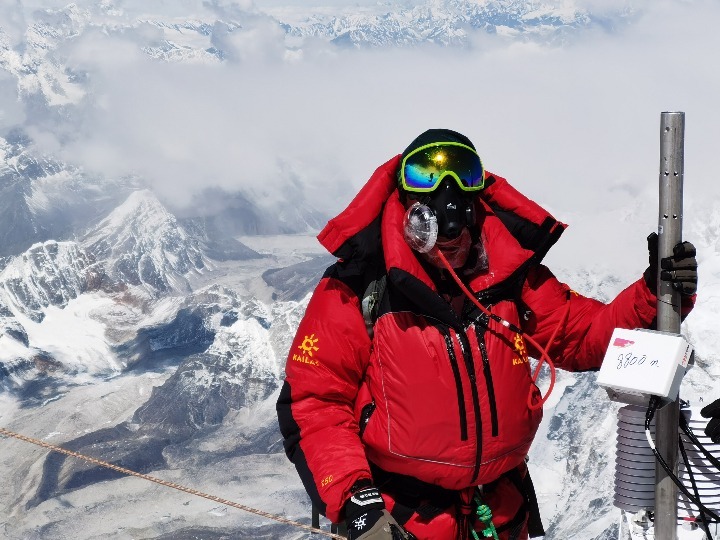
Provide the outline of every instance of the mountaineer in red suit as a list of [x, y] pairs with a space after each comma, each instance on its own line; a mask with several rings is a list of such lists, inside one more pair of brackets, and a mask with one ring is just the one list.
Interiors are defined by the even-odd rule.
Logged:
[[[284, 385], [276, 407], [287, 456], [295, 465], [314, 505], [334, 523], [346, 522], [351, 540], [450, 540], [483, 537], [518, 540], [544, 535], [525, 458], [542, 417], [543, 401], [528, 358], [554, 358], [557, 366], [574, 372], [599, 368], [613, 328], [652, 328], [656, 312], [657, 262], [644, 275], [607, 304], [575, 293], [540, 262], [566, 227], [515, 189], [504, 178], [484, 170], [473, 143], [462, 134], [446, 129], [431, 129], [417, 137], [403, 153], [379, 167], [348, 207], [328, 223], [317, 238], [339, 261], [327, 270], [314, 292], [289, 353]], [[697, 266], [693, 244], [682, 242], [661, 275], [683, 294], [683, 305], [691, 307], [697, 281]]]

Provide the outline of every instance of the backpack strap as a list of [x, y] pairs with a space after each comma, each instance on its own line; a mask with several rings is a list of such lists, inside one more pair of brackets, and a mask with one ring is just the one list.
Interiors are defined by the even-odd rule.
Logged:
[[366, 329], [371, 339], [374, 333], [374, 325], [378, 317], [380, 303], [385, 293], [387, 282], [387, 274], [383, 274], [369, 283], [366, 289], [361, 302], [363, 318], [365, 322]]
[[516, 467], [504, 474], [513, 484], [516, 488], [524, 497], [524, 506], [527, 513], [529, 538], [544, 537], [545, 533], [540, 514], [539, 507], [533, 483], [528, 469], [527, 468], [523, 477], [519, 467]]

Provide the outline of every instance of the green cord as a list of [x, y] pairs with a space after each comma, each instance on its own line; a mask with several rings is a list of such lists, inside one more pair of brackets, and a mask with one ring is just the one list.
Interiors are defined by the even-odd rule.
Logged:
[[[482, 531], [483, 536], [486, 538], [492, 538], [495, 540], [499, 540], [494, 524], [492, 522], [492, 513], [490, 508], [485, 504], [483, 504], [479, 498], [475, 497], [474, 501], [477, 505], [476, 512], [478, 519], [486, 526]], [[480, 540], [480, 539], [475, 530], [471, 530], [472, 534], [475, 540]]]

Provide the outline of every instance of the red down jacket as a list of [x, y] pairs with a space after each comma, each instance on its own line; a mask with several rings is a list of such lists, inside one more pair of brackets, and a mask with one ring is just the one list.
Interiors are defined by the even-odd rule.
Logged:
[[[314, 504], [333, 522], [341, 521], [343, 506], [355, 481], [371, 477], [371, 465], [452, 490], [487, 484], [524, 461], [541, 419], [543, 409], [531, 410], [526, 403], [530, 391], [539, 400], [539, 391], [532, 381], [528, 356], [539, 356], [518, 334], [468, 308], [461, 317], [437, 291], [437, 287], [402, 236], [403, 208], [394, 185], [399, 155], [380, 167], [344, 212], [329, 222], [318, 238], [340, 260], [327, 271], [312, 296], [287, 358], [285, 382], [276, 408], [287, 454], [295, 465]], [[577, 371], [599, 368], [613, 328], [648, 327], [655, 316], [656, 298], [640, 278], [607, 304], [573, 293], [539, 262], [566, 227], [517, 191], [502, 178], [491, 174], [479, 201], [478, 221], [490, 268], [467, 278], [470, 288], [492, 312], [516, 325], [545, 348], [557, 326], [561, 326], [548, 352], [560, 368]], [[388, 277], [372, 339], [362, 316], [361, 301], [375, 266]]]

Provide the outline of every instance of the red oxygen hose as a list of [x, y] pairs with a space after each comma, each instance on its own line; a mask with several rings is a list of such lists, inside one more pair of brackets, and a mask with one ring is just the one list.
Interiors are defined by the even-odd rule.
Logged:
[[556, 377], [554, 364], [548, 353], [550, 347], [556, 338], [561, 326], [567, 319], [570, 307], [569, 302], [565, 313], [563, 317], [558, 323], [550, 339], [546, 348], [541, 347], [534, 339], [525, 333], [515, 325], [492, 313], [484, 307], [460, 279], [441, 251], [437, 247], [432, 247], [435, 256], [436, 254], [447, 270], [464, 293], [481, 311], [497, 322], [521, 335], [525, 339], [540, 352], [541, 356], [536, 367], [535, 371], [532, 375], [532, 381], [535, 385], [543, 362], [547, 363], [550, 370], [550, 382], [548, 390], [545, 396], [540, 399], [537, 403], [532, 403], [532, 388], [528, 394], [527, 403], [528, 407], [532, 410], [540, 409], [548, 399], [554, 387]]

